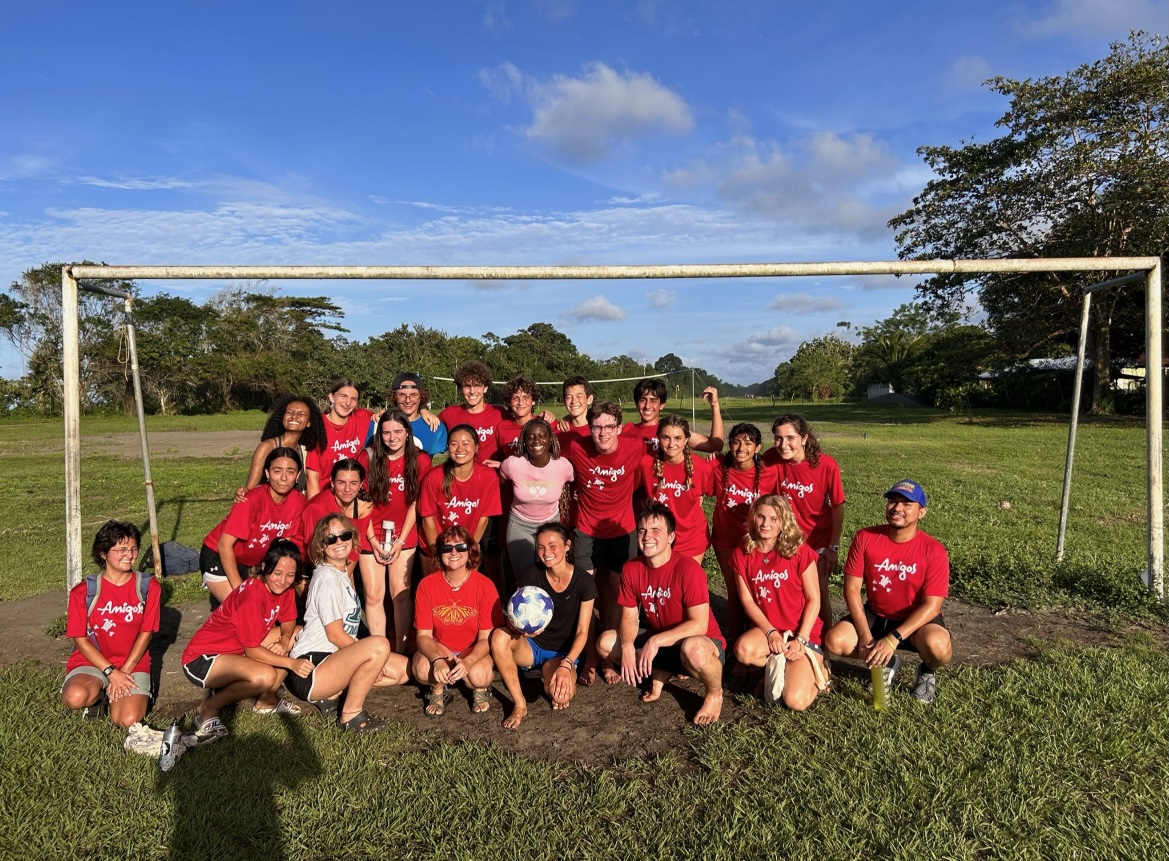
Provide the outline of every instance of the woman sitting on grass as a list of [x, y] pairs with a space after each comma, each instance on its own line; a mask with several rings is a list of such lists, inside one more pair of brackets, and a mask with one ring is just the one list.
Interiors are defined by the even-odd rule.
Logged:
[[152, 633], [159, 629], [161, 590], [153, 576], [137, 574], [133, 567], [139, 551], [140, 532], [134, 524], [110, 520], [97, 531], [92, 548], [92, 558], [102, 569], [101, 573], [86, 578], [72, 589], [69, 596], [66, 635], [74, 640], [75, 647], [67, 662], [67, 673], [61, 693], [64, 704], [73, 709], [84, 709], [85, 716], [96, 715], [108, 704], [111, 719], [118, 726], [129, 727], [142, 720], [146, 713], [151, 695], [151, 662], [147, 649]]
[[461, 680], [472, 688], [472, 713], [486, 712], [490, 707], [493, 666], [489, 645], [491, 631], [504, 623], [497, 592], [490, 579], [475, 570], [480, 562], [479, 546], [465, 526], [450, 526], [438, 536], [434, 547], [440, 569], [425, 577], [418, 586], [415, 602], [415, 621], [417, 648], [410, 667], [418, 683], [431, 685], [424, 714], [431, 717], [441, 717], [453, 694], [445, 688]]
[[292, 657], [310, 660], [314, 668], [307, 676], [289, 675], [286, 681], [287, 689], [299, 698], [313, 703], [325, 714], [337, 713], [337, 696], [345, 691], [344, 705], [338, 716], [338, 726], [346, 731], [362, 734], [383, 730], [386, 723], [369, 715], [364, 708], [365, 698], [372, 687], [401, 685], [408, 678], [407, 659], [402, 655], [392, 653], [388, 638], [375, 635], [357, 640], [361, 609], [347, 561], [357, 538], [354, 524], [342, 514], [332, 513], [323, 517], [316, 525], [309, 543], [309, 557], [316, 566], [310, 583], [306, 602], [305, 623], [292, 651]]
[[517, 575], [517, 588], [535, 586], [550, 594], [554, 608], [552, 620], [543, 632], [531, 638], [509, 627], [498, 627], [491, 635], [491, 649], [495, 664], [513, 701], [513, 709], [503, 722], [504, 728], [517, 729], [527, 714], [527, 706], [520, 684], [518, 672], [540, 668], [545, 692], [549, 696], [554, 711], [567, 709], [576, 692], [577, 664], [585, 652], [595, 602], [599, 593], [593, 576], [571, 564], [571, 532], [558, 522], [549, 522], [538, 527], [535, 537], [537, 561]]
[[[276, 401], [271, 410], [261, 435], [261, 441], [254, 451], [246, 484], [236, 489], [234, 502], [242, 502], [247, 491], [259, 486], [263, 477], [264, 466], [268, 454], [277, 447], [295, 448], [300, 454], [303, 463], [310, 451], [321, 452], [325, 447], [326, 435], [322, 413], [315, 403], [308, 399], [294, 395], [286, 395]], [[306, 473], [302, 470], [295, 486], [303, 493], [306, 489]]]
[[764, 667], [770, 658], [785, 662], [782, 676], [782, 703], [792, 710], [801, 711], [810, 706], [826, 682], [821, 641], [822, 622], [819, 616], [820, 597], [817, 566], [818, 554], [805, 541], [789, 503], [780, 495], [766, 495], [754, 502], [748, 515], [750, 526], [741, 546], [731, 555], [730, 564], [737, 576], [738, 595], [751, 627], [737, 640], [734, 651], [737, 661], [747, 666]]
[[246, 493], [243, 501], [234, 504], [229, 513], [205, 538], [199, 560], [203, 583], [212, 596], [212, 610], [245, 580], [248, 568], [260, 562], [271, 542], [278, 538], [287, 538], [299, 543], [302, 539], [301, 515], [306, 504], [305, 496], [294, 487], [303, 465], [298, 452], [294, 448], [278, 447], [268, 453], [264, 462], [262, 483]]
[[279, 538], [270, 545], [256, 574], [232, 592], [195, 633], [182, 655], [183, 672], [191, 683], [201, 688], [215, 691], [197, 708], [195, 738], [200, 743], [226, 736], [229, 732], [218, 716], [223, 707], [256, 696], [254, 711], [258, 713], [300, 714], [300, 707], [279, 697], [277, 692], [288, 670], [305, 679], [314, 671], [312, 660], [287, 657], [294, 634], [297, 613], [293, 586], [301, 564], [301, 553], [293, 542]]

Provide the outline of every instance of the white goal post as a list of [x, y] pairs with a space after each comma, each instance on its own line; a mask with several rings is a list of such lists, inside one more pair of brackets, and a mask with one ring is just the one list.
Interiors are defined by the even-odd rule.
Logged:
[[[62, 268], [62, 318], [64, 405], [66, 562], [68, 588], [81, 581], [83, 558], [80, 494], [80, 387], [78, 310], [78, 281], [87, 279], [162, 280], [198, 279], [237, 280], [296, 279], [451, 280], [604, 280], [627, 279], [765, 278], [792, 276], [914, 275], [1040, 272], [1130, 272], [1146, 284], [1147, 572], [1149, 587], [1164, 599], [1163, 397], [1161, 260], [1157, 257], [1097, 257], [1079, 258], [725, 264], [577, 266], [135, 266], [73, 265]], [[1075, 431], [1069, 437], [1069, 464], [1065, 474], [1065, 500], [1070, 486], [1070, 453]], [[151, 523], [152, 534], [157, 536], [157, 523]]]

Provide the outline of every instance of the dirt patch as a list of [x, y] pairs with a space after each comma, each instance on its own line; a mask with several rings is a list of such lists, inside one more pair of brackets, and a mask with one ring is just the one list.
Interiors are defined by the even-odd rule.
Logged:
[[[207, 458], [224, 457], [250, 457], [260, 439], [260, 429], [249, 431], [182, 432], [178, 431], [152, 432], [147, 435], [151, 459], [189, 457]], [[86, 435], [83, 444], [87, 453], [112, 455], [124, 459], [141, 460], [141, 443], [138, 433]]]
[[[670, 683], [660, 702], [641, 704], [636, 691], [624, 685], [582, 688], [569, 711], [553, 713], [534, 679], [524, 682], [530, 714], [518, 732], [503, 731], [499, 724], [509, 703], [501, 682], [494, 683], [496, 698], [487, 716], [471, 716], [467, 697], [457, 697], [441, 720], [424, 717], [420, 689], [415, 685], [373, 692], [369, 700], [372, 713], [406, 722], [419, 731], [432, 731], [447, 739], [491, 742], [503, 750], [526, 756], [595, 765], [666, 753], [685, 746], [685, 732], [700, 703], [700, 686], [692, 681]], [[1165, 646], [1169, 641], [1163, 628], [1132, 626], [1123, 629], [1103, 628], [1086, 615], [1051, 612], [999, 611], [950, 599], [946, 605], [946, 623], [953, 633], [956, 664], [987, 666], [1036, 655], [1039, 643], [1061, 638], [1083, 645], [1118, 646], [1141, 630]], [[0, 643], [0, 663], [30, 660], [61, 668], [72, 646], [64, 638], [52, 639], [43, 630], [66, 609], [65, 591], [55, 591], [16, 601], [0, 602], [0, 628], [7, 634]], [[154, 712], [160, 716], [178, 716], [192, 712], [202, 696], [180, 673], [181, 649], [209, 614], [206, 601], [163, 607], [162, 631], [151, 641], [159, 699]], [[726, 697], [722, 720], [733, 721], [741, 715], [734, 696]], [[848, 662], [836, 662], [837, 672], [848, 677], [863, 674]]]

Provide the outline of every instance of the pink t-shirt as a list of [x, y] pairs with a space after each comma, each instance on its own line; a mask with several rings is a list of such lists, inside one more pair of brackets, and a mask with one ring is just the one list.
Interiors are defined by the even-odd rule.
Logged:
[[657, 631], [675, 627], [685, 621], [687, 608], [703, 605], [708, 605], [708, 622], [705, 634], [725, 649], [726, 644], [713, 613], [709, 608], [710, 602], [707, 579], [704, 569], [690, 557], [674, 553], [665, 564], [656, 568], [650, 567], [643, 556], [624, 563], [617, 603], [625, 608], [639, 608], [650, 630]]
[[948, 597], [949, 564], [947, 551], [940, 542], [920, 530], [908, 542], [896, 543], [890, 537], [888, 524], [860, 529], [852, 541], [844, 568], [844, 575], [863, 578], [868, 607], [879, 616], [896, 621], [905, 620], [919, 602], [920, 596]]
[[500, 465], [500, 477], [512, 483], [514, 494], [511, 510], [517, 517], [526, 522], [539, 524], [559, 519], [559, 500], [565, 484], [574, 480], [574, 469], [567, 457], [553, 458], [542, 468], [535, 467], [527, 458], [510, 456]]
[[[756, 550], [748, 554], [741, 548], [735, 550], [731, 557], [730, 566], [737, 576], [746, 582], [756, 606], [763, 612], [771, 626], [782, 633], [787, 631], [798, 632], [807, 600], [803, 586], [802, 573], [817, 563], [818, 553], [805, 543], [800, 545], [792, 557], [784, 557], [773, 550], [766, 554]], [[822, 621], [817, 615], [808, 639], [818, 646], [821, 642]]]

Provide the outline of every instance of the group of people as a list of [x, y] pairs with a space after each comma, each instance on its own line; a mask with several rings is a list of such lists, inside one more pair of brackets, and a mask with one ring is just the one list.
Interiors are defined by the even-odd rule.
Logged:
[[[469, 361], [455, 372], [462, 403], [431, 414], [423, 380], [410, 372], [395, 377], [380, 416], [360, 406], [360, 393], [348, 378], [331, 385], [324, 413], [312, 398], [288, 395], [275, 403], [230, 511], [202, 543], [199, 568], [215, 609], [182, 652], [183, 674], [209, 694], [198, 708], [195, 736], [202, 743], [228, 734], [219, 714], [225, 706], [253, 698], [260, 713], [300, 713], [299, 700], [311, 703], [349, 732], [378, 732], [385, 724], [364, 709], [370, 689], [415, 681], [425, 687], [425, 715], [442, 717], [460, 683], [469, 689], [472, 712], [490, 711], [496, 671], [513, 703], [502, 724], [514, 730], [528, 714], [520, 673], [538, 675], [553, 710], [568, 709], [579, 685], [626, 683], [643, 687], [642, 700], [655, 701], [672, 676], [692, 676], [705, 692], [694, 724], [718, 721], [728, 658], [741, 676], [765, 667], [772, 700], [803, 710], [832, 685], [826, 654], [856, 657], [893, 677], [907, 648], [921, 656], [912, 696], [927, 704], [936, 696], [937, 670], [952, 656], [941, 608], [949, 587], [945, 547], [919, 529], [928, 507], [925, 492], [914, 480], [900, 480], [885, 493], [885, 523], [856, 532], [844, 565], [846, 615], [834, 621], [826, 587], [840, 550], [845, 496], [839, 468], [799, 415], [782, 415], [771, 424], [775, 447], [765, 452], [755, 424], [735, 424], [725, 436], [717, 391], [702, 392], [711, 409], [710, 435], [692, 432], [684, 417], [662, 414], [668, 391], [659, 378], [642, 379], [633, 390], [640, 422], [624, 423], [620, 404], [595, 398], [590, 382], [577, 376], [562, 383], [563, 417], [538, 409], [539, 387], [523, 374], [502, 386], [503, 408], [486, 402], [492, 374], [482, 363]], [[128, 727], [143, 717], [151, 694], [147, 645], [159, 619], [159, 585], [132, 569], [141, 538], [133, 524], [110, 521], [95, 536], [92, 558], [101, 568], [70, 595], [67, 635], [76, 643], [61, 696], [77, 710], [107, 701], [113, 721]], [[532, 636], [506, 623], [501, 603], [525, 585], [544, 589], [554, 606], [550, 624]], [[726, 585], [725, 628], [715, 619], [702, 560], [712, 545]], [[709, 523], [702, 501], [714, 505]]]

